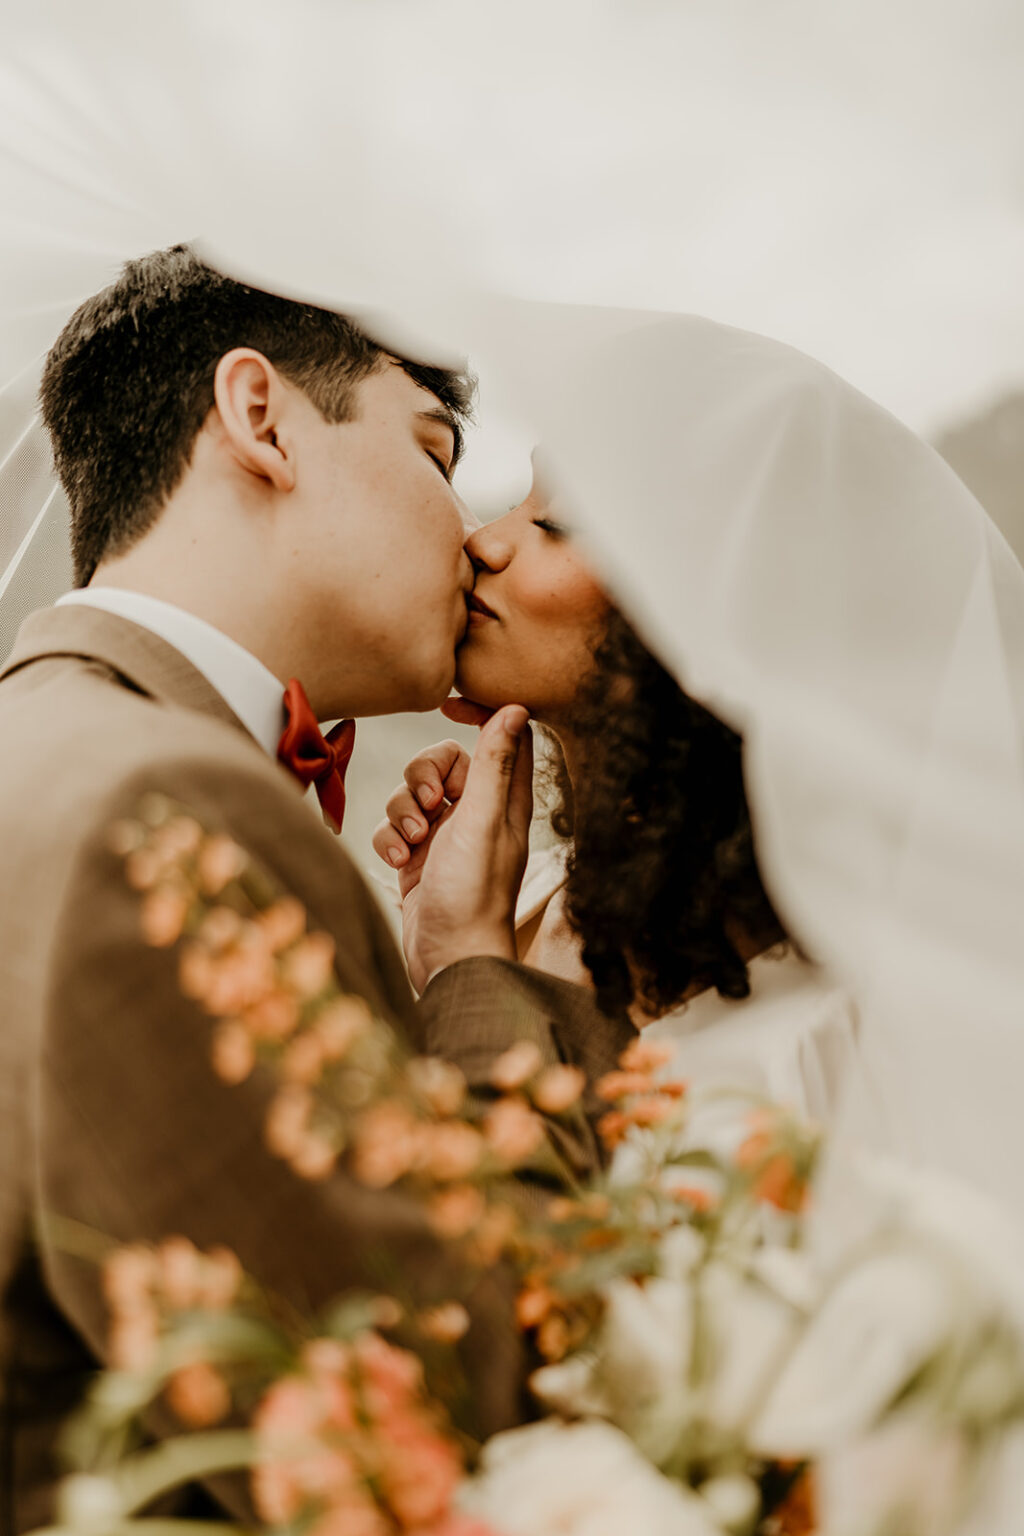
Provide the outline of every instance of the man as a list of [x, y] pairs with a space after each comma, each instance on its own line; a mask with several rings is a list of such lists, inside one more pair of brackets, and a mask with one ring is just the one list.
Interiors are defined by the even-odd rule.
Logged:
[[[300, 1182], [264, 1149], [261, 1127], [272, 1084], [259, 1076], [228, 1088], [209, 1069], [209, 1022], [178, 992], [173, 955], [141, 944], [137, 902], [108, 846], [107, 829], [148, 791], [163, 792], [244, 845], [336, 941], [338, 979], [421, 1048], [449, 1056], [479, 1083], [496, 1053], [522, 1034], [537, 1040], [547, 1060], [575, 1059], [591, 1073], [610, 1067], [627, 1031], [600, 1016], [584, 993], [516, 965], [511, 911], [525, 856], [530, 762], [524, 710], [504, 710], [487, 726], [457, 811], [433, 841], [408, 942], [410, 971], [426, 990], [417, 1006], [384, 920], [340, 844], [314, 819], [300, 784], [276, 758], [285, 720], [283, 689], [316, 720], [436, 706], [450, 690], [472, 572], [463, 550], [462, 508], [450, 484], [471, 392], [463, 375], [390, 357], [343, 317], [258, 292], [217, 275], [182, 246], [138, 261], [73, 317], [46, 362], [42, 408], [71, 504], [78, 591], [28, 620], [0, 677], [0, 836], [5, 853], [0, 893], [0, 1281], [3, 1291], [0, 1529], [18, 1531], [49, 1519], [57, 1431], [104, 1352], [105, 1317], [96, 1269], [51, 1237], [49, 1215], [124, 1241], [183, 1232], [202, 1246], [226, 1242], [263, 1282], [308, 1307], [365, 1278], [368, 1254], [385, 1248], [415, 1273], [445, 1261], [419, 1212], [398, 1194], [363, 1191], [342, 1173], [320, 1184]], [[483, 1430], [513, 1418], [520, 1376], [516, 1344], [483, 1296], [467, 1341], [467, 1364], [476, 1381]], [[597, 1156], [589, 1129], [561, 1145], [582, 1170]]]

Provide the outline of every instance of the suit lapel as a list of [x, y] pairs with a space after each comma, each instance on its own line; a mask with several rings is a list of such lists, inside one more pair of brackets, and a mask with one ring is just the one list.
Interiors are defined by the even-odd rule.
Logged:
[[45, 658], [70, 657], [103, 663], [127, 685], [153, 698], [219, 718], [253, 737], [219, 692], [194, 665], [165, 640], [145, 628], [106, 610], [76, 604], [39, 610], [24, 621], [12, 652], [0, 671], [0, 680]]

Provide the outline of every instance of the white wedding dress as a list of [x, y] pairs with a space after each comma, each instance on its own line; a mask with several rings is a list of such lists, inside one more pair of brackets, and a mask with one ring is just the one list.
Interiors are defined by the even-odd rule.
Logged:
[[[743, 1000], [724, 999], [712, 988], [644, 1027], [643, 1038], [669, 1042], [674, 1050], [666, 1071], [700, 1089], [735, 1089], [774, 1101], [826, 1126], [832, 1123], [845, 1085], [851, 1080], [857, 1065], [857, 1010], [850, 996], [821, 969], [802, 959], [789, 946], [779, 946], [749, 962], [751, 994]], [[516, 913], [519, 935], [536, 935], [522, 957], [573, 981], [588, 982], [576, 940], [559, 912], [565, 881], [565, 845], [538, 848], [531, 854]]]

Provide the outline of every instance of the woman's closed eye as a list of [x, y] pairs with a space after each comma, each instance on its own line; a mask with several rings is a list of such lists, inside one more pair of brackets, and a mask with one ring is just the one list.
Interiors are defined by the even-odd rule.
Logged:
[[547, 517], [541, 517], [532, 519], [533, 526], [537, 527], [551, 536], [558, 538], [568, 538], [569, 530], [564, 526]]
[[435, 464], [446, 480], [451, 481], [452, 469], [451, 461], [447, 461], [438, 454], [430, 450], [426, 450], [428, 456]]

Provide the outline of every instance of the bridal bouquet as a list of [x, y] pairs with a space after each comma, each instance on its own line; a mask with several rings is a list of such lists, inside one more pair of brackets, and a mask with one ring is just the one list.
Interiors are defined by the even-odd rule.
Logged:
[[[245, 1474], [259, 1529], [316, 1536], [595, 1536], [639, 1529], [647, 1536], [873, 1536], [958, 1530], [1024, 1420], [1024, 1351], [1006, 1290], [976, 1272], [953, 1205], [929, 1222], [917, 1186], [869, 1169], [892, 1220], [876, 1220], [825, 1267], [810, 1242], [820, 1134], [779, 1107], [728, 1094], [701, 1096], [666, 1078], [663, 1052], [639, 1038], [596, 1089], [611, 1170], [582, 1187], [568, 1183], [544, 1125], [582, 1114], [583, 1075], [569, 1065], [543, 1066], [537, 1048], [521, 1041], [495, 1063], [488, 1095], [472, 1095], [453, 1065], [409, 1055], [363, 1001], [340, 992], [330, 941], [237, 845], [155, 797], [112, 832], [149, 944], [177, 948], [180, 986], [210, 1016], [211, 1069], [231, 1085], [268, 1070], [277, 1082], [265, 1125], [266, 1144], [304, 1179], [325, 1179], [338, 1168], [371, 1190], [404, 1189], [457, 1260], [449, 1293], [423, 1304], [410, 1281], [341, 1296], [320, 1316], [304, 1316], [259, 1286], [226, 1248], [201, 1252], [182, 1236], [110, 1251], [102, 1275], [111, 1317], [109, 1359], [65, 1447], [75, 1470], [64, 1484], [59, 1526], [70, 1533], [126, 1532], [156, 1496], [191, 1480]], [[535, 1421], [477, 1445], [458, 1356], [475, 1286], [498, 1269], [514, 1289], [516, 1322], [534, 1356]], [[179, 1430], [146, 1447], [137, 1427], [153, 1413]]]

